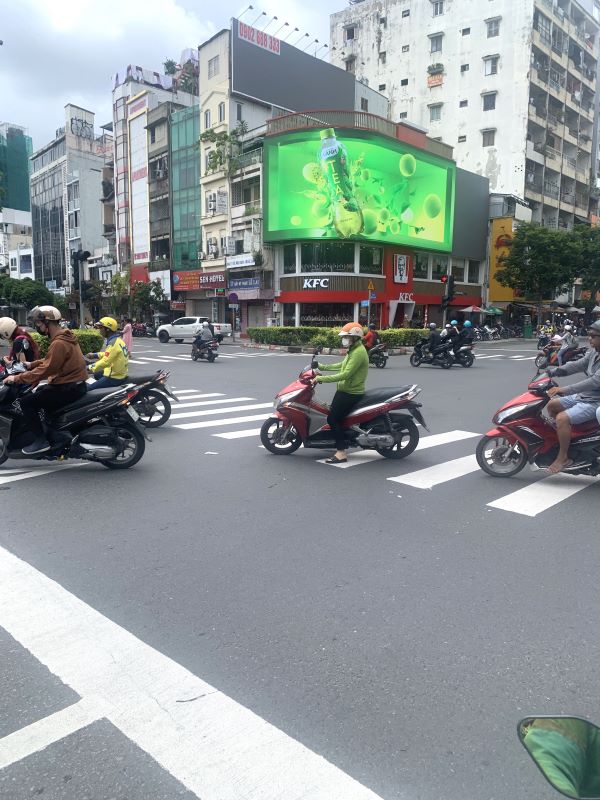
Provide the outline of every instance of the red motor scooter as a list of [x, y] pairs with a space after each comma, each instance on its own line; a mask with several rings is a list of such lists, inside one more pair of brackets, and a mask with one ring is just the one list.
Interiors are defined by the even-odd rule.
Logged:
[[[496, 426], [481, 439], [476, 448], [477, 463], [487, 473], [496, 477], [512, 477], [522, 470], [527, 462], [542, 469], [547, 468], [556, 458], [559, 449], [556, 428], [541, 414], [549, 401], [548, 388], [558, 385], [546, 375], [534, 379], [528, 386], [527, 392], [509, 401], [496, 412], [493, 419]], [[594, 476], [600, 474], [600, 429], [595, 419], [580, 425], [573, 426], [569, 457], [573, 463], [561, 471], [571, 474], [581, 474]]]
[[[560, 348], [560, 344], [557, 345], [551, 342], [543, 348], [542, 352], [536, 358], [534, 363], [537, 368], [541, 370], [545, 369], [550, 366], [558, 366], [558, 352]], [[565, 363], [583, 358], [587, 351], [587, 347], [579, 347], [565, 351], [563, 358], [563, 363]]]
[[[421, 390], [416, 384], [402, 387], [379, 388], [367, 391], [364, 396], [345, 419], [343, 425], [345, 431], [347, 448], [374, 449], [386, 458], [397, 459], [404, 458], [414, 451], [419, 441], [419, 430], [412, 417], [426, 428], [426, 423], [420, 411], [421, 404], [413, 402]], [[316, 374], [317, 363], [313, 362], [302, 370], [297, 380], [284, 388], [275, 396], [275, 413], [265, 421], [261, 429], [261, 442], [268, 451], [274, 454], [292, 454], [302, 445], [308, 448], [335, 449], [335, 443], [327, 421], [329, 406], [314, 399], [314, 389], [312, 381]]]

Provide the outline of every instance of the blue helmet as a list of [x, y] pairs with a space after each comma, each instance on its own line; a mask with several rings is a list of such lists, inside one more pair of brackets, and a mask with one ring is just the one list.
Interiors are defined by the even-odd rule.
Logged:
[[454, 319], [453, 321], [452, 319], [450, 324], [454, 326], [458, 324], [458, 321]]
[[466, 320], [463, 324], [463, 327], [471, 327], [472, 325], [472, 324], [470, 320]]

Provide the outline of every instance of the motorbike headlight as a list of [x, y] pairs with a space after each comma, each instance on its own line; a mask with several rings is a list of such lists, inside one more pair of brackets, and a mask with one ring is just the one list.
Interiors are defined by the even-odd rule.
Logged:
[[539, 401], [534, 403], [524, 403], [509, 407], [497, 413], [494, 417], [493, 421], [497, 424], [501, 424], [509, 419], [517, 417], [527, 408], [533, 408], [539, 404]]

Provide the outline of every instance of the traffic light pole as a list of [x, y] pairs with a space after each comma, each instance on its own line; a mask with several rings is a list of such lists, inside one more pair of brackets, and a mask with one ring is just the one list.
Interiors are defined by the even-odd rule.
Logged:
[[83, 295], [82, 272], [82, 261], [80, 258], [78, 261], [79, 291], [79, 326], [82, 330], [84, 326], [83, 317]]

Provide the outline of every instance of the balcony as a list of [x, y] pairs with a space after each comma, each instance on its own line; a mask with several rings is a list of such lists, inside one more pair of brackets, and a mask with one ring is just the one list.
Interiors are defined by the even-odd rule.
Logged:
[[237, 222], [254, 217], [258, 215], [262, 216], [262, 211], [261, 203], [260, 199], [253, 202], [249, 203], [232, 206], [231, 213], [232, 222]]
[[532, 40], [533, 44], [537, 46], [538, 48], [549, 51], [551, 50], [552, 43], [550, 35], [544, 30], [540, 28], [534, 26]]
[[578, 142], [578, 136], [579, 136], [578, 132], [576, 128], [571, 128], [566, 125], [563, 134], [563, 138], [568, 142], [576, 146]]
[[544, 185], [544, 196], [558, 200], [559, 196], [559, 188], [557, 184], [545, 182]]
[[569, 205], [574, 208], [575, 202], [575, 196], [574, 192], [570, 192], [561, 192], [560, 196], [561, 204], [565, 205]]
[[159, 219], [155, 221], [150, 221], [150, 235], [151, 237], [165, 236], [170, 234], [170, 218], [165, 218], [163, 219]]
[[576, 192], [575, 197], [575, 206], [577, 210], [582, 211], [587, 215], [588, 211], [589, 200], [587, 196], [582, 194], [583, 193]]
[[560, 127], [562, 127], [564, 123], [557, 117], [554, 114], [548, 113], [547, 120], [548, 128], [556, 130]]
[[587, 153], [591, 153], [592, 147], [591, 138], [586, 134], [582, 134], [580, 133], [578, 137], [578, 144], [579, 148]]
[[533, 120], [538, 124], [543, 127], [546, 119], [547, 113], [545, 108], [541, 106], [538, 106], [534, 103], [530, 101], [529, 106], [529, 117]]
[[164, 259], [152, 260], [148, 265], [148, 272], [155, 272], [167, 270], [170, 270], [170, 261], [169, 257]]
[[[562, 157], [562, 153], [554, 148], [553, 148], [546, 144], [545, 149], [546, 158], [550, 160], [556, 161], [560, 161]], [[554, 165], [552, 168], [555, 169]]]
[[242, 154], [235, 159], [239, 169], [248, 169], [255, 166], [259, 166], [263, 160], [263, 152], [262, 148], [258, 148]]

